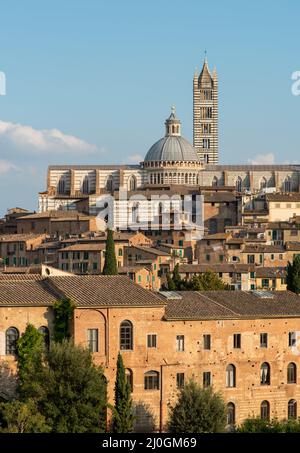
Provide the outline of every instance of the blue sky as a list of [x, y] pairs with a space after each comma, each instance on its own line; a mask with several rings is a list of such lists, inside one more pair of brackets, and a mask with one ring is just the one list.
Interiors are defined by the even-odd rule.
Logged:
[[300, 2], [296, 0], [263, 0], [257, 1], [217, 0], [210, 2], [199, 0], [147, 1], [139, 0], [66, 0], [62, 1], [12, 0], [1, 5], [0, 22], [0, 71], [6, 72], [7, 94], [0, 97], [0, 215], [13, 205], [37, 210], [37, 191], [44, 190], [47, 165], [57, 163], [135, 163], [164, 132], [163, 122], [169, 114], [170, 106], [175, 104], [183, 125], [182, 132], [187, 139], [192, 140], [192, 80], [195, 67], [201, 67], [206, 48], [210, 68], [216, 65], [219, 77], [219, 103], [220, 159], [222, 163], [261, 162], [299, 162], [300, 135], [299, 130], [300, 96], [291, 95], [291, 73], [300, 69], [300, 34], [299, 30]]

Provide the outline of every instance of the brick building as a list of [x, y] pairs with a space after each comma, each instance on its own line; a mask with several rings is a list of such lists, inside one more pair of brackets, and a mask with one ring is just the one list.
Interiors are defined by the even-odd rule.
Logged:
[[[285, 291], [267, 292], [232, 291], [164, 293], [154, 294], [131, 282], [126, 276], [92, 276], [44, 277], [31, 275], [19, 276], [0, 276], [0, 358], [10, 365], [11, 373], [10, 388], [8, 382], [2, 392], [11, 392], [14, 384], [15, 356], [15, 341], [24, 331], [28, 322], [51, 333], [53, 328], [52, 303], [63, 296], [71, 298], [76, 304], [72, 328], [75, 343], [87, 346], [93, 353], [95, 363], [103, 365], [108, 382], [108, 397], [112, 403], [118, 351], [122, 352], [128, 378], [132, 385], [132, 398], [137, 408], [142, 404], [148, 406], [154, 418], [156, 429], [164, 430], [168, 419], [169, 405], [176, 401], [178, 390], [190, 377], [205, 386], [212, 385], [215, 390], [221, 392], [227, 405], [231, 418], [238, 424], [249, 416], [274, 417], [278, 418], [297, 417], [297, 407], [300, 397], [299, 367], [300, 363], [298, 330], [300, 317], [299, 296]], [[146, 430], [147, 418], [147, 413], [138, 418], [139, 429]]]

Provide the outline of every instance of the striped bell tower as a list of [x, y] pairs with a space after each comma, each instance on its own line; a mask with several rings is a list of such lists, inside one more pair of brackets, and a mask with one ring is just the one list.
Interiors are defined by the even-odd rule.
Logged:
[[216, 68], [214, 69], [211, 76], [206, 56], [201, 73], [198, 75], [197, 71], [195, 71], [193, 83], [193, 144], [201, 161], [210, 164], [218, 164], [218, 81]]

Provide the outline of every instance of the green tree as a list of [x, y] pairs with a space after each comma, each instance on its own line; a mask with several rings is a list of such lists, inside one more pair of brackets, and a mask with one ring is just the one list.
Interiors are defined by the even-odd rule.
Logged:
[[291, 291], [299, 295], [300, 291], [300, 256], [298, 255], [293, 259], [293, 263], [288, 262], [287, 269], [287, 274], [286, 278], [287, 286], [287, 290]]
[[41, 372], [44, 347], [44, 343], [43, 336], [32, 324], [28, 324], [24, 333], [20, 338], [17, 345], [18, 355], [18, 370], [19, 384], [18, 386], [19, 394], [28, 396], [31, 391], [35, 394], [38, 389], [34, 389], [34, 382], [32, 378]]
[[167, 281], [167, 289], [170, 291], [175, 291], [176, 289], [176, 287], [171, 275], [169, 274], [171, 273], [167, 273], [167, 277], [166, 275]]
[[171, 433], [211, 433], [222, 432], [225, 430], [226, 422], [226, 408], [223, 399], [218, 393], [214, 393], [211, 388], [203, 388], [195, 382], [191, 380], [180, 391], [177, 403], [171, 409], [169, 422], [168, 426]]
[[54, 303], [53, 312], [54, 310], [54, 341], [58, 342], [62, 342], [65, 338], [70, 338], [70, 327], [69, 329], [70, 322], [71, 318], [72, 319], [75, 306], [73, 302], [68, 298], [63, 298], [58, 301]]
[[193, 277], [187, 286], [187, 289], [195, 291], [210, 291], [225, 290], [229, 290], [230, 288], [229, 284], [224, 283], [222, 279], [215, 273], [211, 271], [207, 271], [197, 276], [193, 276]]
[[106, 427], [106, 384], [102, 369], [96, 366], [93, 362], [91, 353], [86, 349], [75, 345], [69, 340], [64, 339], [61, 343], [52, 343], [43, 368], [43, 373], [38, 375], [39, 385], [42, 389], [42, 393], [38, 400], [38, 406], [41, 412], [45, 417], [47, 422], [51, 427], [51, 432], [79, 432], [104, 432]]
[[237, 428], [237, 432], [244, 433], [300, 433], [300, 423], [299, 419], [297, 420], [292, 419], [280, 421], [276, 419], [268, 420], [257, 417], [255, 418], [251, 418], [247, 419]]
[[119, 352], [117, 362], [117, 372], [115, 386], [115, 404], [113, 412], [112, 428], [112, 432], [117, 433], [127, 433], [132, 432], [133, 428], [133, 414], [131, 394], [131, 388], [130, 384], [127, 380], [126, 376], [122, 356]]
[[176, 264], [173, 271], [172, 279], [174, 283], [176, 290], [181, 290], [182, 288], [182, 280], [179, 273], [179, 264]]
[[105, 259], [103, 271], [103, 275], [118, 275], [117, 262], [115, 252], [115, 246], [113, 236], [113, 231], [109, 229], [107, 231], [106, 249], [105, 254]]
[[23, 402], [15, 400], [10, 402], [0, 403], [1, 424], [0, 428], [0, 432], [13, 433], [43, 433], [48, 432], [52, 429], [50, 427], [46, 422], [45, 417], [38, 411], [36, 402], [30, 398], [27, 402]]

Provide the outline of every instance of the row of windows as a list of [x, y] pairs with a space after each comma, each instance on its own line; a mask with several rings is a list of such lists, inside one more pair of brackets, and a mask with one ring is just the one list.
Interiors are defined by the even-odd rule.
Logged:
[[[20, 336], [18, 329], [14, 327], [11, 327], [6, 330], [5, 339], [6, 337], [6, 355], [16, 355], [17, 353], [17, 343]], [[50, 338], [49, 335], [49, 331], [47, 327], [43, 326], [42, 326], [37, 330], [42, 334], [43, 334], [45, 345], [47, 348], [49, 345]]]
[[[129, 349], [133, 349], [133, 326], [131, 322], [126, 320], [121, 323], [120, 328], [120, 349], [123, 350]], [[185, 339], [184, 335], [176, 335], [176, 350], [182, 353], [185, 349]], [[288, 347], [295, 347], [297, 344], [297, 332], [293, 331], [288, 332]], [[238, 349], [242, 348], [242, 334], [236, 332], [233, 336], [233, 348]], [[148, 334], [147, 339], [147, 343], [148, 347], [157, 347], [157, 334]], [[203, 334], [203, 349], [210, 350], [211, 348], [211, 334]], [[268, 348], [268, 333], [264, 332], [260, 334], [260, 348]], [[149, 337], [154, 338], [155, 336], [155, 346], [149, 346]]]
[[[91, 194], [96, 189], [92, 189], [92, 185], [90, 180], [88, 176], [85, 176], [82, 181], [81, 188], [81, 192], [84, 194]], [[57, 186], [57, 190], [58, 194], [67, 194], [66, 183], [67, 182], [65, 177], [61, 177], [58, 182]], [[136, 190], [137, 185], [137, 181], [135, 176], [133, 175], [129, 177], [128, 184], [127, 183], [128, 190], [132, 191]], [[114, 190], [114, 183], [112, 175], [109, 175], [106, 180], [105, 185], [106, 190], [110, 192]]]
[[[271, 381], [271, 368], [268, 362], [264, 362], [260, 368], [260, 385], [270, 385]], [[236, 368], [232, 363], [226, 367], [226, 387], [232, 388], [236, 387]], [[287, 383], [292, 384], [297, 382], [297, 367], [295, 363], [292, 362], [287, 365]]]
[[[236, 407], [234, 403], [231, 402], [227, 404], [227, 424], [232, 426], [235, 425], [236, 417]], [[261, 402], [260, 409], [260, 418], [265, 420], [269, 420], [270, 418], [270, 403], [266, 400], [265, 400]], [[296, 419], [297, 417], [297, 401], [293, 399], [292, 399], [288, 401], [288, 419]]]
[[199, 176], [195, 173], [179, 173], [176, 172], [172, 173], [151, 173], [149, 176], [149, 183], [152, 184], [169, 184], [173, 183], [178, 184], [182, 183], [183, 184], [191, 184], [195, 185], [199, 184]]
[[[249, 189], [249, 183], [247, 183], [240, 177], [238, 177], [235, 182], [235, 187], [238, 192], [242, 192], [243, 188], [248, 189]], [[268, 181], [265, 177], [262, 177], [259, 182], [259, 186], [260, 190], [261, 190], [269, 186], [269, 187], [273, 187], [275, 184], [272, 180]], [[284, 192], [291, 192], [292, 188], [292, 183], [290, 178], [289, 177], [284, 180], [282, 184], [282, 188]], [[224, 185], [223, 179], [220, 178], [220, 179], [216, 176], [213, 177], [211, 185], [214, 186], [220, 186]], [[281, 207], [279, 203], [275, 205], [276, 208]], [[300, 204], [296, 204], [299, 205], [296, 207], [300, 207]]]

